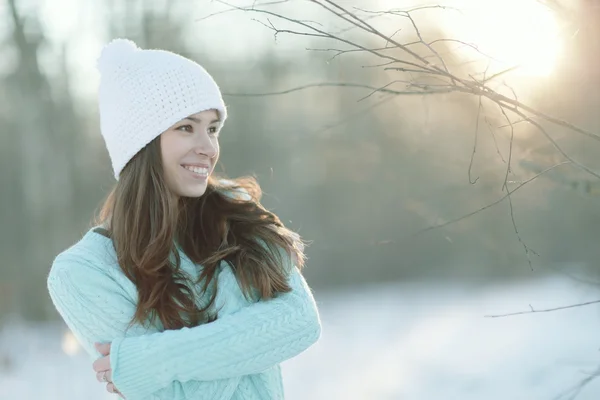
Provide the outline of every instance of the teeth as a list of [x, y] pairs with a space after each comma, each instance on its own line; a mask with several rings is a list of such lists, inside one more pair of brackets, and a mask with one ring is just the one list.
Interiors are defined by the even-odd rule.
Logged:
[[208, 175], [208, 168], [199, 167], [191, 166], [183, 166], [184, 168], [189, 170], [195, 173], [203, 175]]

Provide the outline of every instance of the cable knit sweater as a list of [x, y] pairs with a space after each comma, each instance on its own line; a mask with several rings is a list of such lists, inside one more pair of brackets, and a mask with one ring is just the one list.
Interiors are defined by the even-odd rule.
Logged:
[[[114, 384], [127, 400], [141, 400], [226, 399], [230, 400], [283, 399], [284, 395], [280, 363], [301, 353], [317, 341], [321, 333], [321, 324], [315, 301], [308, 285], [298, 269], [284, 252], [291, 291], [266, 301], [250, 302], [243, 295], [232, 269], [224, 262], [217, 271], [218, 291], [214, 307], [220, 309], [217, 321], [190, 328], [162, 331], [160, 326], [144, 327], [138, 323], [127, 329], [135, 310], [138, 290], [120, 269], [112, 241], [91, 229], [75, 244], [57, 256], [50, 271], [47, 281], [50, 296], [57, 310], [82, 346], [94, 361], [101, 356], [94, 347], [94, 342], [111, 342], [111, 364]], [[182, 270], [195, 280], [201, 268], [180, 252]], [[199, 306], [206, 305], [210, 294], [209, 290], [204, 296], [197, 296]], [[199, 285], [192, 289], [199, 294]]]

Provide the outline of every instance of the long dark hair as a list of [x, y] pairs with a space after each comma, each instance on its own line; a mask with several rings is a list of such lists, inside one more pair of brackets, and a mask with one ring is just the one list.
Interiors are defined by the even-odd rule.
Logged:
[[[285, 227], [278, 217], [264, 208], [260, 203], [262, 192], [254, 177], [246, 177], [229, 180], [226, 184], [210, 176], [205, 194], [198, 198], [174, 197], [165, 183], [160, 153], [159, 136], [132, 158], [120, 174], [119, 179], [105, 201], [94, 223], [107, 226], [115, 247], [119, 264], [124, 273], [135, 285], [138, 291], [137, 309], [131, 323], [139, 322], [143, 325], [158, 318], [164, 329], [176, 329], [194, 326], [214, 320], [216, 316], [209, 313], [217, 292], [216, 271], [221, 262], [228, 262], [234, 270], [244, 295], [255, 300], [272, 298], [276, 293], [291, 291], [287, 283], [284, 257], [290, 257], [301, 270], [304, 264], [303, 244], [298, 236]], [[202, 271], [197, 282], [191, 282], [180, 270], [181, 261], [177, 246], [195, 263], [202, 265]], [[212, 284], [213, 290], [207, 305], [201, 308], [197, 306], [191, 285], [202, 283], [202, 296]], [[250, 200], [237, 195], [243, 192], [250, 196]]]

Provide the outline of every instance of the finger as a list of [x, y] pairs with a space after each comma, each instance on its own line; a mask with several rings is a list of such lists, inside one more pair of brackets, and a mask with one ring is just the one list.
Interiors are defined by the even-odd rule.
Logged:
[[125, 399], [125, 397], [115, 386], [114, 389], [114, 393], [118, 395], [122, 398]]
[[[96, 375], [96, 379], [100, 382], [112, 382], [112, 370], [108, 370], [108, 371], [97, 372]], [[106, 380], [106, 381], [104, 380], [105, 378]]]
[[95, 348], [103, 355], [105, 356], [109, 354], [110, 354], [111, 344], [112, 343], [100, 343], [96, 342], [95, 344]]
[[112, 382], [111, 382], [107, 384], [107, 391], [110, 393], [118, 393], [118, 390], [117, 392], [116, 388]]
[[94, 361], [92, 366], [93, 366], [94, 371], [98, 372], [107, 371], [111, 369], [110, 366], [110, 356], [105, 356], [107, 357], [102, 357]]
[[111, 382], [107, 384], [107, 390], [108, 392], [120, 395], [123, 398], [125, 398], [115, 386], [114, 383]]

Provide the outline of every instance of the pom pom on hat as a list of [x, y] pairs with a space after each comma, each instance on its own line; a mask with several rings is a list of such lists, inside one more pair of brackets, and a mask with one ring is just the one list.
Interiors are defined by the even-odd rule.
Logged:
[[135, 43], [131, 40], [118, 38], [113, 40], [104, 47], [97, 61], [97, 67], [100, 72], [105, 72], [117, 65], [132, 54], [139, 49]]

